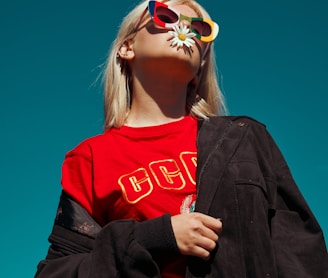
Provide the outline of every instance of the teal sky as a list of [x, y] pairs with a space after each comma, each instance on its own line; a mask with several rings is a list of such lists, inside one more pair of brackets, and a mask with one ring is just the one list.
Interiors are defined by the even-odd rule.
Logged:
[[[2, 266], [0, 270], [0, 277], [33, 277], [37, 262], [45, 256], [48, 246], [47, 239], [52, 227], [60, 192], [61, 166], [65, 153], [85, 138], [102, 132], [103, 113], [101, 84], [97, 79], [121, 19], [136, 1], [116, 1], [114, 7], [111, 1], [98, 0], [88, 1], [13, 0], [0, 2], [0, 120], [1, 126], [0, 149], [2, 157], [0, 183], [4, 190], [1, 205]], [[328, 60], [328, 0], [284, 0], [269, 1], [257, 0], [246, 1], [238, 0], [199, 0], [220, 26], [220, 32], [215, 44], [221, 83], [231, 114], [251, 116], [264, 123], [280, 147], [304, 196], [308, 202], [328, 238], [327, 197], [328, 150], [327, 146], [328, 126], [327, 68]]]

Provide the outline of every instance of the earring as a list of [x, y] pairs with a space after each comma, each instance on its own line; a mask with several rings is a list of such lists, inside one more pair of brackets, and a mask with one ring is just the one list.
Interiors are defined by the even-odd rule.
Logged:
[[[125, 54], [120, 54], [125, 57], [129, 56], [128, 53], [123, 53]], [[116, 58], [120, 58], [121, 57], [119, 53], [117, 53], [116, 56]]]

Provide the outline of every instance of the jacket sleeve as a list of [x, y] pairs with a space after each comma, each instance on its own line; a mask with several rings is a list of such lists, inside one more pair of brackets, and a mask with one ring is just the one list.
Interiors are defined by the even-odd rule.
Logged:
[[50, 246], [46, 258], [39, 263], [35, 277], [38, 278], [80, 277], [78, 278], [100, 277], [160, 277], [160, 272], [156, 263], [152, 258], [152, 253], [160, 251], [163, 252], [177, 252], [177, 247], [170, 221], [170, 215], [165, 215], [155, 219], [142, 222], [137, 222], [133, 220], [120, 220], [111, 222], [104, 227], [100, 227], [88, 213], [86, 210], [73, 200], [64, 192], [62, 192], [56, 218], [52, 232], [49, 238]]
[[286, 162], [277, 146], [266, 130], [266, 145], [270, 148], [263, 147], [270, 150], [265, 152], [266, 159], [263, 159], [271, 165], [266, 168], [273, 172], [269, 176], [274, 178], [267, 180], [271, 198], [270, 203], [270, 219], [272, 242], [276, 257], [278, 277], [328, 277], [328, 259], [326, 246], [322, 231], [319, 225], [297, 186], [294, 181]]

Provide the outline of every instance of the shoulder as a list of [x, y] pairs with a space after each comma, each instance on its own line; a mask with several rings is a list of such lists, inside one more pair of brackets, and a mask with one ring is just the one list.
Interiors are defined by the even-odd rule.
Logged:
[[210, 117], [209, 116], [208, 121], [214, 123], [214, 124], [225, 123], [223, 122], [230, 123], [240, 125], [259, 126], [263, 127], [264, 128], [266, 127], [265, 124], [259, 121], [254, 118], [248, 116], [240, 115], [241, 116], [238, 115], [234, 116], [218, 116]]
[[266, 125], [263, 123], [251, 117], [247, 116], [240, 116], [236, 115], [238, 116], [217, 116], [209, 117], [206, 119], [199, 119], [198, 122], [199, 129], [204, 126], [208, 126], [207, 129], [212, 129], [210, 128], [218, 129], [218, 128], [223, 126], [232, 127], [245, 127], [249, 130], [266, 130]]
[[66, 154], [66, 157], [77, 155], [81, 156], [90, 157], [92, 154], [94, 149], [98, 147], [100, 147], [100, 148], [106, 144], [107, 135], [106, 131], [105, 133], [96, 135], [86, 138], [76, 145], [73, 149], [69, 150]]
[[250, 139], [252, 137], [261, 140], [267, 138], [268, 132], [265, 124], [251, 117], [247, 116], [216, 116], [214, 117], [210, 117], [205, 120], [199, 120], [199, 131], [203, 130], [202, 134], [208, 137], [211, 133], [215, 136], [227, 135], [228, 133], [230, 138], [246, 138]]

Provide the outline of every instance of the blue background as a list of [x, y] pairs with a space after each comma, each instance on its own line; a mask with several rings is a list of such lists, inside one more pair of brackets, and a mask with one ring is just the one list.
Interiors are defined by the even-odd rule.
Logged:
[[[121, 1], [113, 6], [111, 1], [95, 0], [91, 1], [37, 0], [31, 1], [14, 0], [0, 2], [0, 114], [1, 134], [0, 138], [1, 164], [0, 183], [3, 189], [1, 204], [1, 252], [3, 256], [0, 277], [33, 277], [38, 261], [44, 257], [48, 248], [47, 238], [51, 230], [60, 192], [61, 166], [65, 153], [85, 138], [102, 132], [103, 111], [101, 82], [97, 79], [121, 19], [133, 5], [135, 1]], [[328, 114], [327, 110], [328, 19], [327, 14], [328, 4], [326, 0], [301, 1], [290, 0], [260, 1], [200, 0], [220, 26], [220, 33], [215, 43], [221, 82], [231, 114], [245, 114], [264, 122], [280, 147], [293, 173], [295, 179], [322, 227], [327, 238], [328, 234], [327, 205], [326, 201], [328, 164], [327, 136]]]

